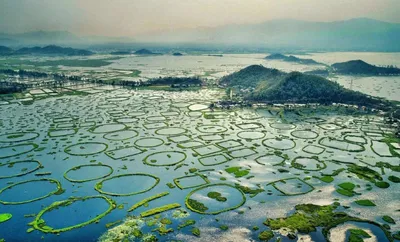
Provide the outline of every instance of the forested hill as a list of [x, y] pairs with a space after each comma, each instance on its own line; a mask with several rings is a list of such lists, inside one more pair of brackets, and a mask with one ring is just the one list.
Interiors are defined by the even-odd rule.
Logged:
[[94, 54], [93, 52], [87, 50], [70, 48], [68, 47], [62, 47], [54, 45], [48, 45], [50, 46], [40, 47], [27, 47], [16, 50], [2, 48], [3, 50], [7, 50], [7, 52], [4, 52], [0, 51], [0, 56], [1, 54], [6, 55], [57, 55], [78, 56], [86, 56]]
[[282, 61], [296, 63], [306, 65], [322, 65], [324, 64], [314, 61], [316, 60], [310, 59], [305, 59], [296, 57], [292, 55], [288, 56], [281, 54], [277, 53], [279, 54], [272, 54], [266, 57], [265, 58], [265, 59], [270, 60], [280, 60]]
[[361, 60], [351, 60], [351, 61], [333, 64], [332, 67], [334, 68], [334, 72], [339, 73], [337, 74], [358, 75], [400, 75], [400, 69], [393, 66], [384, 67], [380, 67], [369, 64]]
[[367, 106], [381, 104], [381, 100], [370, 97], [362, 93], [346, 89], [336, 83], [319, 76], [309, 75], [298, 72], [292, 72], [287, 75], [275, 85], [269, 88], [261, 87], [257, 88], [246, 97], [247, 99], [257, 101], [276, 101], [283, 102], [304, 103], [308, 102], [323, 103], [340, 103], [364, 105]]
[[277, 82], [277, 80], [287, 74], [276, 69], [267, 68], [263, 66], [259, 65], [251, 65], [239, 71], [226, 76], [220, 79], [219, 83], [225, 86], [229, 86], [233, 87], [234, 86], [243, 88], [256, 87], [262, 82], [266, 84], [270, 85]]
[[254, 65], [245, 68], [237, 72], [222, 78], [219, 83], [230, 87], [238, 87], [237, 94], [242, 95], [246, 100], [260, 102], [268, 102], [283, 103], [287, 102], [298, 103], [322, 103], [326, 104], [335, 103], [355, 104], [364, 106], [378, 106], [386, 102], [381, 99], [375, 98], [362, 93], [346, 89], [334, 82], [319, 76], [305, 74], [298, 72], [285, 73], [275, 69], [270, 69], [258, 65]]

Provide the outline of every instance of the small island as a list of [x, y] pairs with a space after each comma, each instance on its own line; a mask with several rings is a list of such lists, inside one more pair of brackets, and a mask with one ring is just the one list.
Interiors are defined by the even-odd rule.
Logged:
[[176, 52], [171, 55], [175, 56], [183, 56], [183, 54], [179, 52]]
[[113, 52], [109, 53], [112, 55], [128, 55], [132, 54], [131, 51], [115, 51]]
[[376, 76], [383, 75], [385, 76], [390, 75], [400, 75], [400, 69], [394, 66], [383, 67], [379, 67], [374, 65], [372, 65], [361, 60], [353, 60], [349, 61], [340, 63], [336, 63], [332, 65], [333, 71], [338, 74], [351, 75], [372, 75]]
[[142, 49], [135, 51], [134, 54], [137, 55], [162, 55], [159, 53], [155, 53], [147, 49]]
[[270, 60], [279, 60], [287, 62], [296, 63], [306, 65], [322, 65], [324, 64], [314, 61], [316, 60], [310, 59], [304, 59], [296, 57], [292, 55], [288, 56], [282, 54], [276, 53], [277, 54], [272, 54], [266, 57], [265, 58], [265, 59]]

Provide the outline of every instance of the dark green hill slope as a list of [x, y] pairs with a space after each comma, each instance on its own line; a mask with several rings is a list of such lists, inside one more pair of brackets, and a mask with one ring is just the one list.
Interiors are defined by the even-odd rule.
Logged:
[[267, 88], [259, 87], [247, 96], [246, 99], [257, 101], [291, 102], [302, 103], [308, 102], [323, 103], [340, 103], [366, 105], [375, 105], [380, 104], [382, 100], [373, 98], [362, 93], [346, 89], [334, 82], [328, 80], [322, 77], [312, 75], [308, 75], [298, 72], [293, 72], [288, 74], [274, 86]]
[[94, 54], [93, 52], [86, 50], [81, 49], [77, 49], [66, 47], [66, 48], [54, 45], [48, 45], [50, 46], [40, 47], [35, 47], [29, 48], [27, 47], [19, 49], [14, 52], [13, 51], [13, 55], [58, 55], [77, 56], [86, 56]]
[[333, 64], [332, 67], [333, 67], [335, 72], [340, 74], [355, 75], [400, 75], [400, 70], [399, 68], [391, 67], [380, 67], [369, 64], [361, 60], [351, 60], [351, 61]]
[[285, 73], [280, 71], [276, 69], [272, 69], [264, 67], [260, 65], [251, 65], [237, 72], [231, 74], [220, 79], [220, 84], [225, 86], [236, 87], [248, 88], [250, 87], [254, 88], [258, 86], [262, 82], [269, 86], [275, 83], [287, 73]]

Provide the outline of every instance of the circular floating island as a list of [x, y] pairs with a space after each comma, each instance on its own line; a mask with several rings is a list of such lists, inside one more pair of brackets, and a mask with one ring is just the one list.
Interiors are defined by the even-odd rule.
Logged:
[[286, 150], [293, 149], [296, 145], [296, 144], [293, 140], [289, 139], [279, 138], [269, 138], [262, 141], [262, 144], [267, 147], [279, 150]]
[[310, 130], [295, 130], [291, 132], [291, 135], [297, 138], [304, 139], [314, 139], [318, 137], [318, 133], [315, 132]]
[[[73, 167], [68, 170], [64, 173], [64, 178], [69, 181], [72, 182], [80, 183], [87, 182], [100, 179], [107, 177], [113, 173], [113, 169], [111, 166], [102, 164], [89, 164], [85, 165], [81, 165]], [[97, 174], [99, 172], [94, 172], [94, 168], [95, 169], [98, 168], [105, 170], [106, 171], [102, 173], [97, 176], [91, 177], [89, 177], [85, 179], [79, 179], [73, 178], [73, 174], [67, 175], [70, 173], [81, 173], [85, 175]]]
[[238, 133], [237, 132], [237, 136], [242, 139], [251, 140], [255, 140], [264, 138], [266, 134], [262, 132], [254, 131], [242, 131]]
[[114, 123], [112, 124], [104, 124], [93, 127], [89, 129], [89, 132], [96, 133], [94, 134], [107, 133], [114, 132], [124, 130], [128, 127], [127, 126], [121, 123]]
[[135, 137], [138, 136], [138, 132], [134, 130], [123, 130], [121, 131], [117, 131], [109, 133], [104, 134], [103, 138], [108, 139], [106, 140], [118, 141], [127, 140]]
[[[57, 201], [53, 203], [49, 206], [43, 209], [38, 213], [33, 221], [29, 225], [35, 229], [45, 233], [50, 233], [57, 234], [62, 232], [66, 232], [71, 230], [83, 227], [92, 223], [95, 223], [108, 214], [114, 209], [116, 208], [116, 202], [109, 198], [104, 196], [88, 196], [86, 197], [72, 197], [66, 200], [61, 201]], [[45, 220], [42, 218], [45, 213], [65, 207], [71, 206], [73, 204], [80, 201], [84, 202], [93, 199], [101, 199], [107, 202], [108, 206], [107, 210], [93, 218], [87, 221], [74, 225], [62, 228], [56, 228], [58, 229], [53, 228], [46, 224]]]
[[[33, 172], [43, 167], [41, 163], [39, 161], [35, 160], [24, 160], [22, 161], [17, 161], [1, 164], [0, 165], [0, 179], [1, 179], [24, 176], [25, 175]], [[2, 170], [6, 170], [7, 168], [7, 171], [3, 173]], [[14, 172], [13, 172], [8, 169], [15, 170]], [[37, 166], [32, 166], [32, 165], [36, 165]]]
[[[159, 183], [160, 179], [154, 175], [143, 173], [134, 173], [130, 174], [123, 174], [107, 178], [99, 182], [95, 186], [95, 190], [103, 194], [113, 196], [130, 196], [143, 193], [149, 191], [155, 187]], [[108, 188], [116, 188], [122, 191], [124, 188], [129, 189], [135, 188], [137, 190], [126, 192], [114, 192], [104, 191]], [[107, 183], [114, 183], [108, 186]], [[148, 180], [147, 182], [146, 177]]]
[[186, 132], [187, 132], [187, 130], [183, 128], [173, 127], [168, 127], [166, 128], [161, 128], [156, 130], [155, 133], [160, 135], [169, 136], [173, 136], [182, 134]]
[[86, 142], [84, 143], [80, 143], [74, 144], [69, 146], [64, 149], [64, 152], [70, 155], [77, 156], [84, 156], [97, 154], [105, 151], [108, 147], [108, 145], [104, 143], [96, 142]]
[[218, 125], [200, 125], [195, 128], [200, 132], [205, 133], [222, 133], [227, 131], [228, 129], [225, 127]]
[[202, 214], [206, 214], [213, 215], [222, 213], [228, 211], [233, 210], [242, 206], [246, 202], [246, 198], [242, 191], [231, 185], [227, 184], [210, 184], [198, 188], [193, 190], [186, 196], [185, 203], [186, 207], [192, 211]]
[[4, 134], [0, 135], [0, 143], [5, 143], [20, 142], [32, 140], [38, 137], [39, 137], [39, 133], [33, 132], [14, 132], [16, 133], [12, 133]]
[[[15, 183], [1, 189], [0, 192], [0, 203], [6, 205], [16, 205], [29, 203], [44, 199], [52, 195], [57, 194], [55, 195], [60, 194], [64, 192], [62, 188], [61, 183], [57, 180], [49, 178], [43, 178], [39, 179], [36, 179], [23, 181]], [[32, 191], [37, 192], [42, 192], [42, 188], [40, 189], [30, 187], [32, 183], [42, 183], [40, 182], [45, 182], [56, 185], [55, 189], [44, 195], [39, 195], [35, 197], [30, 198], [26, 200], [18, 201], [8, 201], [1, 199], [1, 194], [6, 193], [4, 192], [9, 192], [11, 193], [13, 188], [23, 187], [22, 191], [18, 192], [15, 196], [19, 197], [22, 194], [26, 194], [31, 195], [28, 193]], [[7, 194], [7, 198], [11, 198], [12, 194]]]

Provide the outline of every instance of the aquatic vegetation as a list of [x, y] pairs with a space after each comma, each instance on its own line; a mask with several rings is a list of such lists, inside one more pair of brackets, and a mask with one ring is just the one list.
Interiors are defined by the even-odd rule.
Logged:
[[[202, 214], [212, 214], [214, 215], [233, 210], [240, 207], [246, 202], [246, 198], [243, 192], [232, 185], [226, 184], [220, 183], [222, 184], [210, 184], [197, 188], [193, 190], [186, 196], [185, 200], [185, 204], [187, 208], [195, 212]], [[214, 191], [214, 189], [220, 189], [224, 188], [233, 189], [232, 191], [236, 190], [241, 196], [241, 201], [237, 202], [234, 204], [230, 206], [223, 209], [213, 211], [209, 211], [213, 209], [211, 209], [205, 205], [203, 203], [191, 198], [191, 196], [197, 193], [201, 193], [203, 189], [204, 190], [210, 189]], [[217, 202], [230, 202], [229, 197], [226, 200], [222, 198]], [[226, 201], [221, 201], [224, 200]]]
[[249, 170], [245, 169], [247, 170], [242, 170], [242, 167], [228, 167], [230, 168], [226, 168], [225, 171], [230, 174], [234, 174], [235, 176], [235, 178], [239, 178], [245, 176], [249, 174]]
[[[113, 196], [129, 196], [144, 193], [151, 190], [152, 189], [159, 183], [160, 180], [161, 179], [153, 175], [144, 173], [132, 173], [130, 174], [123, 174], [114, 176], [104, 179], [96, 184], [95, 186], [95, 190], [103, 194]], [[105, 191], [102, 190], [103, 186], [103, 182], [104, 183], [110, 180], [121, 178], [123, 178], [124, 177], [148, 177], [153, 179], [154, 180], [154, 184], [153, 184], [148, 187], [141, 188], [142, 190], [125, 193], [116, 193]]]
[[40, 200], [41, 200], [53, 195], [58, 195], [64, 192], [60, 182], [57, 180], [49, 178], [43, 178], [39, 179], [35, 179], [18, 182], [5, 187], [0, 190], [0, 194], [8, 190], [23, 184], [39, 182], [45, 181], [56, 185], [55, 190], [51, 191], [45, 195], [27, 200], [21, 201], [8, 201], [0, 200], [0, 203], [6, 205], [16, 205], [34, 202]]
[[261, 241], [268, 241], [272, 239], [274, 237], [274, 233], [270, 230], [265, 230], [267, 231], [263, 231], [259, 233], [258, 238]]
[[12, 145], [10, 146], [0, 147], [0, 159], [3, 159], [12, 157], [17, 156], [28, 153], [38, 148], [40, 146], [35, 143], [24, 143], [20, 144]]
[[0, 179], [4, 179], [8, 178], [17, 177], [23, 176], [36, 171], [42, 168], [43, 168], [43, 166], [39, 161], [35, 160], [23, 160], [21, 161], [15, 161], [7, 163], [0, 164], [0, 169], [11, 168], [12, 168], [16, 165], [27, 164], [31, 163], [35, 163], [38, 165], [35, 167], [30, 169], [22, 170], [21, 169], [21, 173], [19, 173], [13, 174], [8, 171], [6, 176], [0, 176]]
[[361, 206], [376, 206], [375, 203], [374, 203], [371, 201], [367, 199], [363, 199], [365, 200], [356, 200], [355, 203]]
[[[86, 197], [72, 197], [67, 200], [59, 201], [53, 203], [47, 207], [46, 207], [39, 212], [36, 217], [29, 225], [35, 229], [41, 231], [45, 233], [52, 233], [57, 234], [62, 232], [66, 232], [75, 229], [80, 228], [89, 224], [97, 222], [99, 220], [116, 208], [116, 203], [111, 199], [104, 196], [90, 196]], [[55, 229], [45, 224], [47, 223], [41, 218], [45, 213], [53, 210], [63, 206], [69, 206], [75, 202], [88, 200], [89, 199], [102, 199], [107, 202], [109, 206], [107, 210], [93, 218], [85, 222], [71, 226], [63, 228]]]
[[235, 187], [240, 190], [245, 194], [250, 194], [250, 197], [255, 197], [256, 195], [265, 191], [264, 189], [258, 188], [253, 189], [249, 187], [248, 187], [235, 183]]
[[385, 215], [382, 217], [382, 221], [383, 220], [388, 223], [392, 224], [396, 224], [395, 220], [391, 217], [387, 215]]
[[[305, 157], [299, 156], [292, 160], [291, 165], [295, 168], [300, 170], [313, 171], [317, 171], [325, 169], [327, 166], [324, 161], [319, 160], [319, 158], [315, 156], [311, 157]], [[311, 165], [308, 163], [313, 163], [315, 164], [311, 166], [313, 167], [308, 167]]]
[[362, 239], [367, 238], [371, 238], [371, 237], [368, 233], [361, 229], [349, 229], [350, 234], [349, 238], [349, 242], [358, 242], [365, 241]]
[[144, 163], [150, 166], [173, 166], [178, 164], [184, 161], [187, 157], [186, 153], [178, 151], [163, 151], [159, 152], [153, 153], [145, 157], [143, 160]]
[[126, 211], [131, 212], [137, 208], [142, 206], [147, 203], [156, 199], [169, 195], [169, 192], [163, 192], [147, 198], [135, 204]]
[[[81, 165], [73, 167], [68, 170], [64, 173], [64, 178], [71, 182], [82, 183], [100, 179], [105, 178], [112, 174], [114, 170], [113, 169], [111, 166], [99, 163], [100, 164], [93, 164]], [[89, 168], [91, 167], [104, 167], [109, 169], [109, 170], [106, 174], [91, 178], [83, 179], [73, 179], [69, 177], [68, 178], [68, 173], [79, 170], [83, 168]]]
[[[295, 196], [305, 194], [311, 192], [315, 189], [312, 185], [301, 179], [295, 177], [293, 178], [288, 178], [275, 181], [268, 184], [266, 185], [269, 186], [269, 185], [273, 186], [273, 187], [284, 195], [289, 196]], [[283, 186], [284, 186], [289, 182], [297, 182], [296, 187], [296, 188], [300, 188], [300, 191], [289, 191], [285, 190]], [[301, 189], [303, 186], [303, 185], [308, 188], [307, 190], [303, 191], [301, 191]]]
[[198, 228], [192, 228], [191, 233], [196, 236], [199, 237], [200, 237], [200, 229]]
[[1, 214], [0, 215], [0, 223], [6, 222], [7, 221], [11, 219], [12, 218], [12, 214], [8, 213], [3, 213]]
[[170, 204], [155, 208], [145, 211], [141, 213], [140, 214], [141, 217], [146, 217], [161, 213], [166, 211], [181, 207], [182, 206], [178, 203], [173, 203], [171, 204]]
[[65, 148], [64, 151], [66, 153], [73, 156], [85, 156], [98, 154], [103, 152], [107, 150], [108, 146], [106, 143], [94, 142], [82, 142], [84, 143], [79, 143], [71, 145]]
[[[176, 186], [180, 189], [185, 189], [198, 187], [210, 183], [206, 176], [203, 175], [199, 173], [191, 175], [176, 178], [173, 180]], [[185, 181], [189, 180], [189, 185], [185, 186], [181, 184], [185, 182]]]

